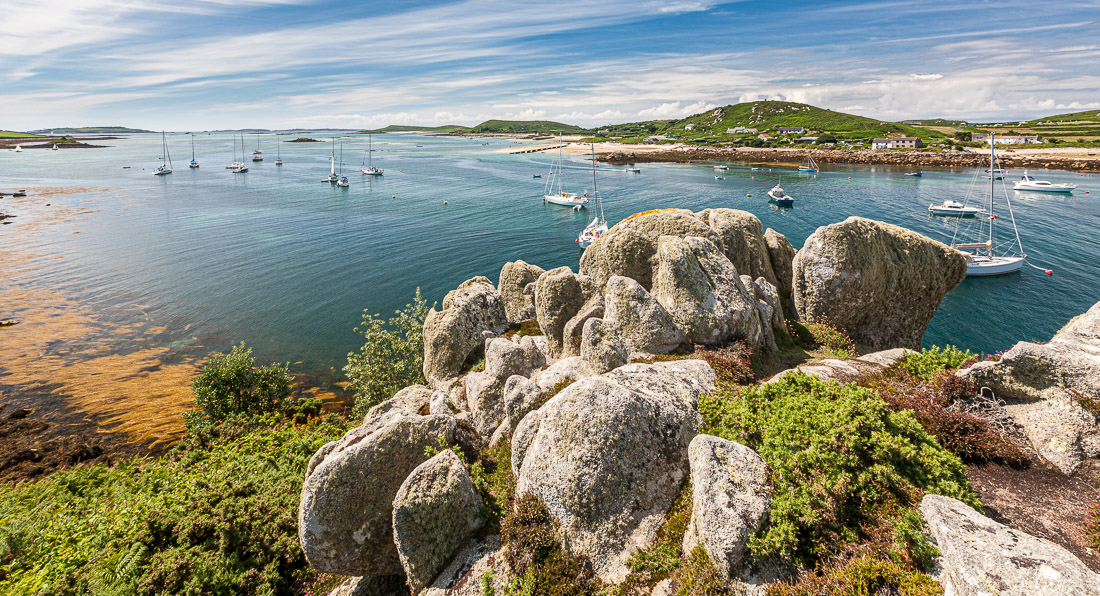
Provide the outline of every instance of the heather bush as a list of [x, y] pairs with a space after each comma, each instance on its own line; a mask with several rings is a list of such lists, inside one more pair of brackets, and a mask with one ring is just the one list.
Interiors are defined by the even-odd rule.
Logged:
[[1100, 548], [1100, 501], [1095, 501], [1087, 507], [1084, 527], [1086, 538], [1089, 544], [1093, 548]]
[[910, 374], [927, 382], [940, 373], [947, 370], [956, 370], [977, 361], [978, 356], [968, 351], [962, 351], [951, 344], [942, 349], [937, 346], [917, 352], [908, 354], [899, 361], [898, 366]]
[[827, 355], [837, 358], [855, 358], [858, 354], [854, 343], [846, 333], [827, 321], [808, 324], [806, 327], [815, 342]]

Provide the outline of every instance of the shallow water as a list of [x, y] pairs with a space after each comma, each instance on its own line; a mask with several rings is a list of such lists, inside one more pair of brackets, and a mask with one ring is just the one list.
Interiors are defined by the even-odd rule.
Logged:
[[[274, 165], [278, 136], [260, 137], [267, 160], [236, 176], [223, 167], [232, 160], [231, 135], [195, 135], [199, 170], [189, 170], [190, 136], [168, 135], [175, 173], [155, 178], [150, 173], [160, 162], [160, 136], [144, 135], [104, 142], [110, 149], [0, 152], [0, 188], [82, 187], [88, 190], [51, 197], [51, 208], [32, 200], [13, 208], [10, 199], [0, 199], [0, 209], [18, 214], [13, 225], [0, 226], [0, 249], [38, 255], [18, 283], [58, 292], [98, 314], [101, 326], [131, 326], [139, 319], [158, 330], [143, 342], [174, 350], [197, 344], [213, 350], [243, 339], [260, 354], [296, 363], [308, 370], [340, 370], [347, 352], [361, 343], [353, 330], [363, 309], [387, 314], [409, 301], [418, 285], [431, 302], [474, 274], [495, 279], [503, 262], [520, 258], [544, 267], [577, 266], [579, 253], [573, 241], [590, 216], [539, 202], [544, 178], [553, 154], [510, 155], [498, 151], [516, 144], [509, 140], [401, 135], [375, 136], [375, 165], [386, 169], [384, 178], [359, 176], [358, 165], [365, 159], [366, 137], [345, 139], [342, 149], [352, 186], [345, 190], [319, 181], [328, 171], [329, 143], [282, 143], [283, 167]], [[600, 184], [610, 222], [644, 209], [730, 207], [751, 211], [798, 246], [818, 227], [855, 214], [898, 224], [948, 242], [956, 222], [926, 215], [929, 203], [962, 198], [973, 181], [973, 170], [926, 169], [923, 178], [907, 178], [896, 168], [837, 165], [815, 175], [795, 173], [792, 168], [755, 171], [735, 165], [718, 181], [709, 165], [644, 164], [635, 175], [619, 167], [601, 166]], [[1010, 192], [1024, 247], [1034, 264], [1055, 270], [1051, 278], [1029, 267], [1017, 275], [967, 280], [949, 294], [925, 336], [925, 345], [952, 343], [978, 351], [1004, 350], [1019, 340], [1048, 340], [1062, 325], [1100, 299], [1099, 178], [1052, 170], [1040, 176], [1055, 181], [1082, 185], [1072, 197]], [[51, 209], [82, 207], [82, 215], [39, 234], [21, 233], [27, 221], [50, 217]], [[592, 182], [583, 156], [573, 156], [565, 175], [567, 190], [584, 191]], [[783, 188], [797, 199], [795, 208], [782, 210], [766, 203], [766, 192], [781, 174]], [[1012, 234], [1002, 203], [1000, 231]]]

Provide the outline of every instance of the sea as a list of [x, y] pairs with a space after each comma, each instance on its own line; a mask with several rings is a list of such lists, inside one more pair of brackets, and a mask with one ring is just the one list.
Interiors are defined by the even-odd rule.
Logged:
[[[234, 134], [202, 132], [193, 136], [198, 169], [190, 169], [192, 135], [180, 133], [166, 135], [174, 174], [154, 177], [151, 171], [162, 163], [161, 135], [144, 133], [94, 143], [110, 146], [97, 149], [0, 151], [0, 190], [27, 189], [30, 201], [0, 200], [0, 211], [16, 215], [0, 228], [0, 249], [35, 261], [16, 276], [0, 273], [0, 286], [17, 282], [22, 290], [39, 288], [95, 314], [97, 326], [109, 336], [117, 328], [119, 351], [150, 342], [169, 351], [200, 345], [206, 350], [223, 350], [243, 340], [260, 357], [295, 363], [299, 370], [338, 372], [362, 339], [354, 330], [364, 311], [387, 317], [412, 300], [417, 288], [429, 302], [440, 302], [447, 291], [476, 274], [495, 280], [504, 262], [520, 259], [545, 267], [577, 266], [581, 252], [574, 240], [593, 214], [541, 203], [541, 196], [556, 152], [511, 154], [529, 144], [514, 139], [398, 134], [373, 135], [373, 163], [386, 171], [380, 178], [360, 175], [369, 145], [365, 135], [311, 135], [324, 142], [286, 143], [299, 135], [244, 135], [247, 159], [258, 145], [266, 158], [241, 175], [224, 169], [234, 158]], [[855, 215], [894, 223], [945, 242], [971, 240], [977, 221], [930, 217], [926, 207], [950, 199], [984, 202], [989, 182], [973, 170], [925, 168], [920, 178], [895, 168], [827, 165], [820, 173], [800, 173], [793, 167], [729, 164], [729, 171], [716, 172], [711, 164], [645, 164], [634, 174], [619, 166], [598, 164], [598, 185], [611, 223], [643, 210], [671, 207], [691, 209], [729, 207], [752, 212], [799, 248], [814, 229]], [[1016, 172], [1006, 173], [1007, 195], [1030, 266], [1013, 275], [967, 279], [947, 295], [924, 337], [925, 346], [950, 344], [984, 353], [1007, 349], [1019, 341], [1046, 341], [1070, 319], [1100, 299], [1100, 176], [1061, 171], [1032, 171], [1038, 178], [1081, 185], [1069, 196], [1011, 191]], [[594, 187], [588, 156], [566, 154], [562, 178], [565, 191], [583, 192]], [[1014, 250], [1016, 241], [1005, 193], [997, 182], [997, 245]], [[778, 183], [797, 200], [792, 209], [769, 205], [765, 192]], [[351, 181], [349, 189], [322, 182], [329, 172], [330, 152]], [[66, 217], [36, 233], [23, 233], [27, 226], [65, 212]], [[20, 317], [20, 303], [0, 304], [0, 319]], [[134, 328], [157, 330], [134, 338]], [[50, 198], [34, 201], [35, 194], [48, 191]]]

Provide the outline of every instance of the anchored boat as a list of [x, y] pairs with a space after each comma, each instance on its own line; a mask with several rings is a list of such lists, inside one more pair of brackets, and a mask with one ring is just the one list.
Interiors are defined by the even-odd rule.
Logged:
[[[562, 188], [562, 166], [563, 162], [562, 151], [562, 136], [559, 132], [559, 156], [555, 163], [551, 165], [550, 175], [544, 188], [543, 202], [559, 205], [577, 208], [586, 208], [589, 201], [589, 196], [582, 196], [572, 193], [564, 192]], [[555, 178], [557, 183], [557, 189], [554, 193], [554, 188]], [[557, 170], [555, 175], [555, 165]]]
[[368, 139], [367, 162], [366, 167], [362, 169], [362, 175], [378, 176], [382, 176], [384, 172], [382, 169], [373, 166], [372, 157], [373, 152], [372, 145], [372, 135], [368, 132]]
[[[1018, 253], [1013, 252], [998, 254], [995, 249], [994, 229], [997, 217], [993, 210], [994, 204], [994, 188], [997, 175], [994, 135], [990, 135], [990, 159], [988, 208], [986, 217], [981, 218], [977, 232], [979, 242], [963, 243], [955, 243], [953, 236], [951, 247], [962, 252], [966, 257], [967, 276], [988, 276], [1005, 274], [1020, 271], [1026, 259], [1006, 189], [1004, 194], [1015, 236]], [[955, 234], [957, 237], [959, 229], [957, 225]]]
[[984, 209], [965, 205], [957, 201], [951, 200], [946, 200], [942, 205], [930, 205], [928, 209], [929, 213], [933, 215], [948, 216], [971, 217], [984, 212]]
[[590, 143], [592, 152], [593, 174], [593, 195], [595, 198], [595, 208], [596, 214], [593, 220], [582, 231], [578, 237], [577, 242], [582, 249], [586, 248], [608, 231], [608, 226], [604, 215], [601, 197], [598, 190], [597, 181], [597, 169], [594, 151], [594, 145]]
[[165, 132], [162, 129], [162, 147], [163, 153], [166, 163], [164, 163], [153, 171], [153, 176], [158, 176], [167, 175], [172, 173], [170, 155], [167, 148]]
[[776, 205], [789, 207], [794, 205], [794, 198], [785, 194], [784, 190], [781, 187], [779, 182], [767, 194], [769, 197], [770, 202], [774, 202]]
[[1078, 187], [1074, 184], [1053, 183], [1043, 180], [1038, 180], [1029, 176], [1026, 170], [1020, 180], [1014, 183], [1013, 190], [1024, 191], [1030, 191], [1054, 193], [1070, 193]]

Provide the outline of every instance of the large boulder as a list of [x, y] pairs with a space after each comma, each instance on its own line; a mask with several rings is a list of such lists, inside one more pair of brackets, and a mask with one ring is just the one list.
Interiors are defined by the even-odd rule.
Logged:
[[584, 251], [580, 260], [579, 272], [592, 277], [601, 289], [612, 276], [619, 275], [634, 279], [647, 289], [651, 288], [653, 271], [656, 261], [658, 239], [662, 236], [673, 236], [680, 237], [693, 236], [707, 238], [716, 244], [720, 242], [718, 235], [703, 221], [687, 210], [669, 209], [631, 217], [615, 225]]
[[957, 285], [966, 275], [965, 259], [962, 254], [941, 243], [898, 226], [852, 216], [843, 222], [817, 228], [794, 259], [794, 300], [799, 319], [804, 323], [827, 321], [846, 331], [855, 342], [877, 349], [904, 347], [919, 349], [923, 335], [946, 293]]
[[383, 576], [351, 577], [344, 581], [331, 591], [327, 596], [408, 596], [409, 592], [405, 577], [399, 574]]
[[527, 285], [534, 282], [545, 271], [541, 268], [520, 260], [505, 263], [500, 273], [497, 289], [503, 299], [506, 316], [509, 323], [515, 324], [534, 318], [535, 314], [533, 296], [526, 292]]
[[780, 297], [777, 288], [763, 277], [758, 277], [755, 281], [749, 275], [741, 275], [740, 278], [749, 295], [755, 298], [758, 312], [764, 334], [763, 344], [771, 350], [778, 350], [776, 339], [786, 334], [785, 321]]
[[1068, 551], [1052, 543], [1000, 524], [984, 516], [958, 500], [936, 495], [925, 495], [920, 508], [941, 553], [939, 562], [946, 591], [959, 596], [986, 596], [1079, 595], [1100, 594], [1100, 578]]
[[793, 285], [793, 261], [797, 252], [785, 236], [768, 227], [764, 234], [764, 239], [770, 261], [776, 280], [775, 284], [783, 301], [789, 305], [792, 299]]
[[603, 317], [605, 310], [603, 296], [596, 291], [581, 308], [564, 326], [562, 332], [562, 350], [561, 357], [568, 357], [580, 355], [580, 342], [584, 327], [587, 321]]
[[713, 389], [715, 376], [709, 365], [696, 359], [653, 364], [630, 364], [601, 375], [574, 383], [523, 419], [512, 438], [512, 465], [517, 477], [516, 494], [532, 493], [540, 499], [558, 523], [559, 538], [569, 551], [589, 558], [599, 578], [616, 583], [630, 572], [626, 564], [631, 552], [652, 542], [663, 519], [675, 499], [688, 472], [687, 447], [701, 424], [696, 405], [698, 394]]
[[452, 450], [444, 450], [415, 468], [399, 488], [393, 502], [392, 520], [395, 543], [412, 594], [419, 594], [444, 568], [473, 532], [485, 524], [481, 512], [482, 502], [464, 465]]
[[479, 276], [466, 281], [445, 296], [440, 312], [432, 308], [426, 317], [423, 330], [424, 352], [424, 375], [433, 387], [459, 374], [464, 364], [483, 349], [486, 334], [495, 335], [506, 329], [508, 323], [501, 295], [487, 278]]
[[690, 443], [688, 453], [693, 488], [692, 499], [692, 514], [683, 542], [684, 552], [690, 552], [701, 543], [725, 584], [734, 578], [744, 555], [748, 541], [766, 523], [771, 501], [765, 462], [751, 449], [738, 443], [707, 435], [698, 435]]
[[595, 292], [595, 287], [590, 277], [574, 274], [568, 267], [564, 266], [544, 272], [535, 283], [534, 301], [537, 320], [547, 342], [547, 350], [554, 358], [561, 356], [563, 349], [563, 334], [565, 326], [586, 304]]
[[647, 354], [661, 354], [670, 352], [678, 347], [685, 339], [684, 333], [676, 326], [676, 322], [664, 307], [636, 280], [622, 276], [612, 276], [606, 283], [604, 297], [605, 310], [603, 319], [606, 326], [616, 332], [633, 352]]
[[726, 208], [704, 210], [697, 215], [707, 222], [719, 237], [722, 249], [740, 274], [749, 275], [753, 278], [763, 277], [773, 285], [779, 285], [771, 263], [762, 225], [759, 219], [753, 214], [746, 211]]
[[746, 344], [755, 349], [766, 341], [755, 298], [749, 294], [733, 265], [714, 243], [705, 238], [664, 236], [660, 238], [653, 282], [652, 295], [668, 312], [690, 342], [707, 345], [722, 345], [734, 339], [744, 340]]
[[438, 446], [440, 439], [452, 441], [456, 422], [448, 416], [401, 416], [368, 434], [359, 428], [349, 431], [341, 441], [329, 449], [321, 461], [312, 467], [304, 482], [299, 510], [299, 537], [303, 551], [311, 566], [319, 571], [352, 576], [389, 575], [403, 573], [394, 540], [392, 526], [392, 504], [399, 488], [409, 474], [426, 459], [425, 448]]
[[609, 371], [626, 364], [629, 360], [631, 352], [627, 344], [615, 329], [606, 323], [604, 319], [590, 319], [585, 324], [582, 335], [580, 354], [581, 358], [600, 373]]
[[465, 385], [468, 410], [475, 427], [483, 436], [490, 436], [505, 417], [504, 398], [505, 384], [508, 378], [514, 375], [528, 376], [545, 363], [545, 357], [530, 337], [523, 336], [516, 341], [506, 338], [493, 338], [486, 342], [484, 371], [471, 373], [465, 378]]
[[1020, 425], [1039, 454], [1067, 474], [1074, 474], [1084, 460], [1100, 455], [1100, 425], [1093, 414], [1081, 406], [1082, 401], [1100, 402], [1100, 302], [1085, 313], [1073, 319], [1046, 344], [1020, 342], [1004, 353], [999, 361], [980, 362], [958, 372], [958, 376], [965, 378], [982, 387], [988, 387], [999, 396], [1024, 403], [1011, 403], [1007, 409]]
[[[429, 587], [419, 594], [422, 596], [484, 596], [484, 594], [508, 594], [513, 589], [511, 571], [507, 562], [507, 549], [501, 547], [500, 535], [493, 535], [467, 545], [435, 579]], [[482, 581], [488, 582], [487, 590], [482, 587]]]

